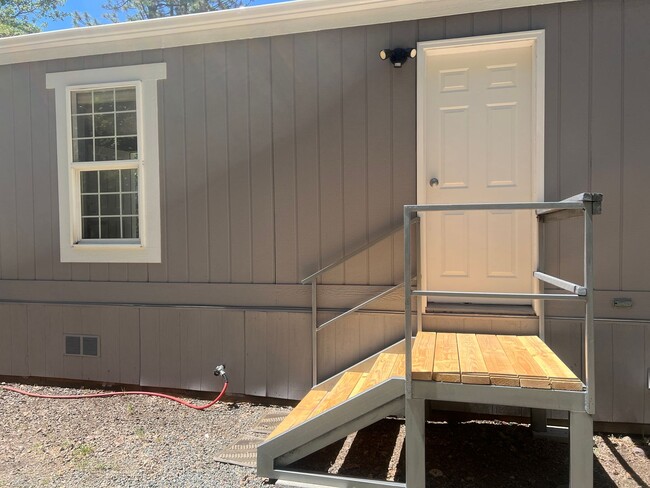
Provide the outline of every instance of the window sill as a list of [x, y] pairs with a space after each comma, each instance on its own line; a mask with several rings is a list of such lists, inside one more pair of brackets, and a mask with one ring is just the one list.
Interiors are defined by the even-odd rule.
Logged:
[[124, 243], [116, 244], [94, 243], [80, 243], [61, 249], [61, 262], [94, 263], [161, 263], [161, 253], [160, 248], [146, 247], [139, 243]]

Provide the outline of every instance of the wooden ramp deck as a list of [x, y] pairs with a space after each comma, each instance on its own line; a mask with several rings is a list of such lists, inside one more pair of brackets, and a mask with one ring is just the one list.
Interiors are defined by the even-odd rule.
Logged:
[[[584, 391], [584, 385], [538, 336], [524, 336], [481, 334], [420, 332], [414, 341], [412, 361], [412, 376], [414, 380], [555, 390]], [[383, 352], [341, 374], [335, 382], [326, 382], [313, 388], [285, 419], [269, 436], [269, 440], [299, 425], [393, 377], [405, 377], [404, 352]]]

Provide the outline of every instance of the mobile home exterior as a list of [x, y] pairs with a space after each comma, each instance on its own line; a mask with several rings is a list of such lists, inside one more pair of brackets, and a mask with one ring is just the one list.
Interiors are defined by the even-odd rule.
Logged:
[[[388, 232], [402, 223], [402, 206], [444, 197], [445, 186], [484, 171], [496, 171], [500, 195], [525, 179], [531, 199], [557, 201], [587, 190], [604, 193], [603, 214], [595, 221], [596, 421], [650, 424], [650, 254], [646, 252], [650, 223], [643, 198], [649, 178], [650, 80], [650, 4], [645, 0], [372, 0], [304, 0], [285, 4], [0, 39], [0, 376], [54, 378], [211, 391], [219, 386], [211, 371], [217, 363], [227, 363], [232, 393], [300, 400], [313, 384], [312, 361], [321, 380], [396, 341], [403, 335], [403, 304], [399, 294], [389, 296], [323, 330], [313, 348], [312, 289], [300, 280], [368, 243], [374, 244], [320, 276], [317, 290], [318, 324], [402, 281], [402, 234]], [[509, 232], [508, 254], [530, 252], [513, 269], [541, 259], [551, 273], [579, 282], [581, 269], [581, 228], [571, 222], [551, 224], [539, 251], [523, 224], [497, 224], [480, 249]], [[461, 139], [471, 124], [470, 103], [460, 99], [476, 85], [464, 51], [446, 51], [428, 65], [430, 49], [475, 46], [478, 38], [495, 43], [523, 42], [521, 61], [494, 58], [486, 72], [498, 96], [520, 88], [522, 99], [479, 100], [488, 110], [476, 119], [483, 142]], [[582, 311], [559, 302], [546, 308], [546, 342], [578, 375], [582, 375]], [[432, 313], [425, 328], [538, 333], [538, 319]], [[418, 48], [418, 57], [397, 69], [379, 57], [381, 49]], [[98, 338], [96, 355], [68, 349], [76, 337]], [[440, 187], [432, 186], [427, 157], [455, 162], [436, 175]], [[422, 94], [434, 89], [451, 99], [443, 105], [426, 106]], [[463, 253], [448, 253], [454, 281], [462, 275]], [[449, 234], [460, 247], [469, 234], [451, 225]], [[422, 264], [426, 279], [445, 274], [428, 261]], [[486, 146], [490, 147], [483, 169], [469, 165]], [[470, 185], [466, 199], [483, 199]], [[516, 166], [490, 166], [490, 157]], [[427, 113], [450, 114], [431, 122]], [[529, 169], [516, 165], [527, 156]]]

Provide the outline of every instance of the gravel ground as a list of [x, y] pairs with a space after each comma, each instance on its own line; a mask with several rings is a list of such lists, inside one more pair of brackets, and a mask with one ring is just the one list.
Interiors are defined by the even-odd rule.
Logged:
[[[163, 399], [135, 396], [73, 401], [35, 399], [0, 390], [0, 488], [44, 486], [49, 487], [256, 487], [269, 486], [265, 480], [257, 477], [253, 469], [215, 462], [218, 453], [252, 428], [266, 413], [289, 407], [228, 401], [219, 403], [206, 412], [195, 411]], [[429, 422], [427, 426], [427, 485], [441, 488], [470, 487], [518, 488], [523, 487], [561, 487], [568, 483], [568, 444], [532, 438], [526, 425], [497, 421], [472, 421], [455, 423]], [[404, 480], [403, 420], [388, 418], [296, 463], [296, 467], [352, 476], [363, 476], [400, 481]], [[595, 488], [650, 486], [650, 443], [643, 437], [600, 435], [594, 436]], [[96, 391], [26, 385], [29, 391], [52, 394], [92, 393]]]
[[[263, 479], [256, 477], [253, 469], [215, 462], [215, 458], [221, 450], [249, 431], [266, 412], [284, 407], [262, 405], [243, 402], [220, 402], [207, 411], [196, 411], [160, 398], [134, 396], [81, 400], [47, 400], [30, 398], [0, 389], [0, 487], [149, 487], [253, 487], [266, 486]], [[8, 385], [44, 394], [73, 394], [92, 393], [96, 390], [14, 385]], [[198, 405], [206, 400], [194, 400]]]

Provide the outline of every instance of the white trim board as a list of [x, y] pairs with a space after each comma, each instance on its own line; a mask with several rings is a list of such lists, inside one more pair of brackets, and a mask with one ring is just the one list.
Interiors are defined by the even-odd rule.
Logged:
[[18, 36], [0, 39], [0, 65], [101, 54], [147, 50], [234, 40], [266, 37], [279, 35], [420, 19], [486, 11], [574, 1], [580, 0], [295, 0], [289, 2], [175, 17], [71, 29]]

